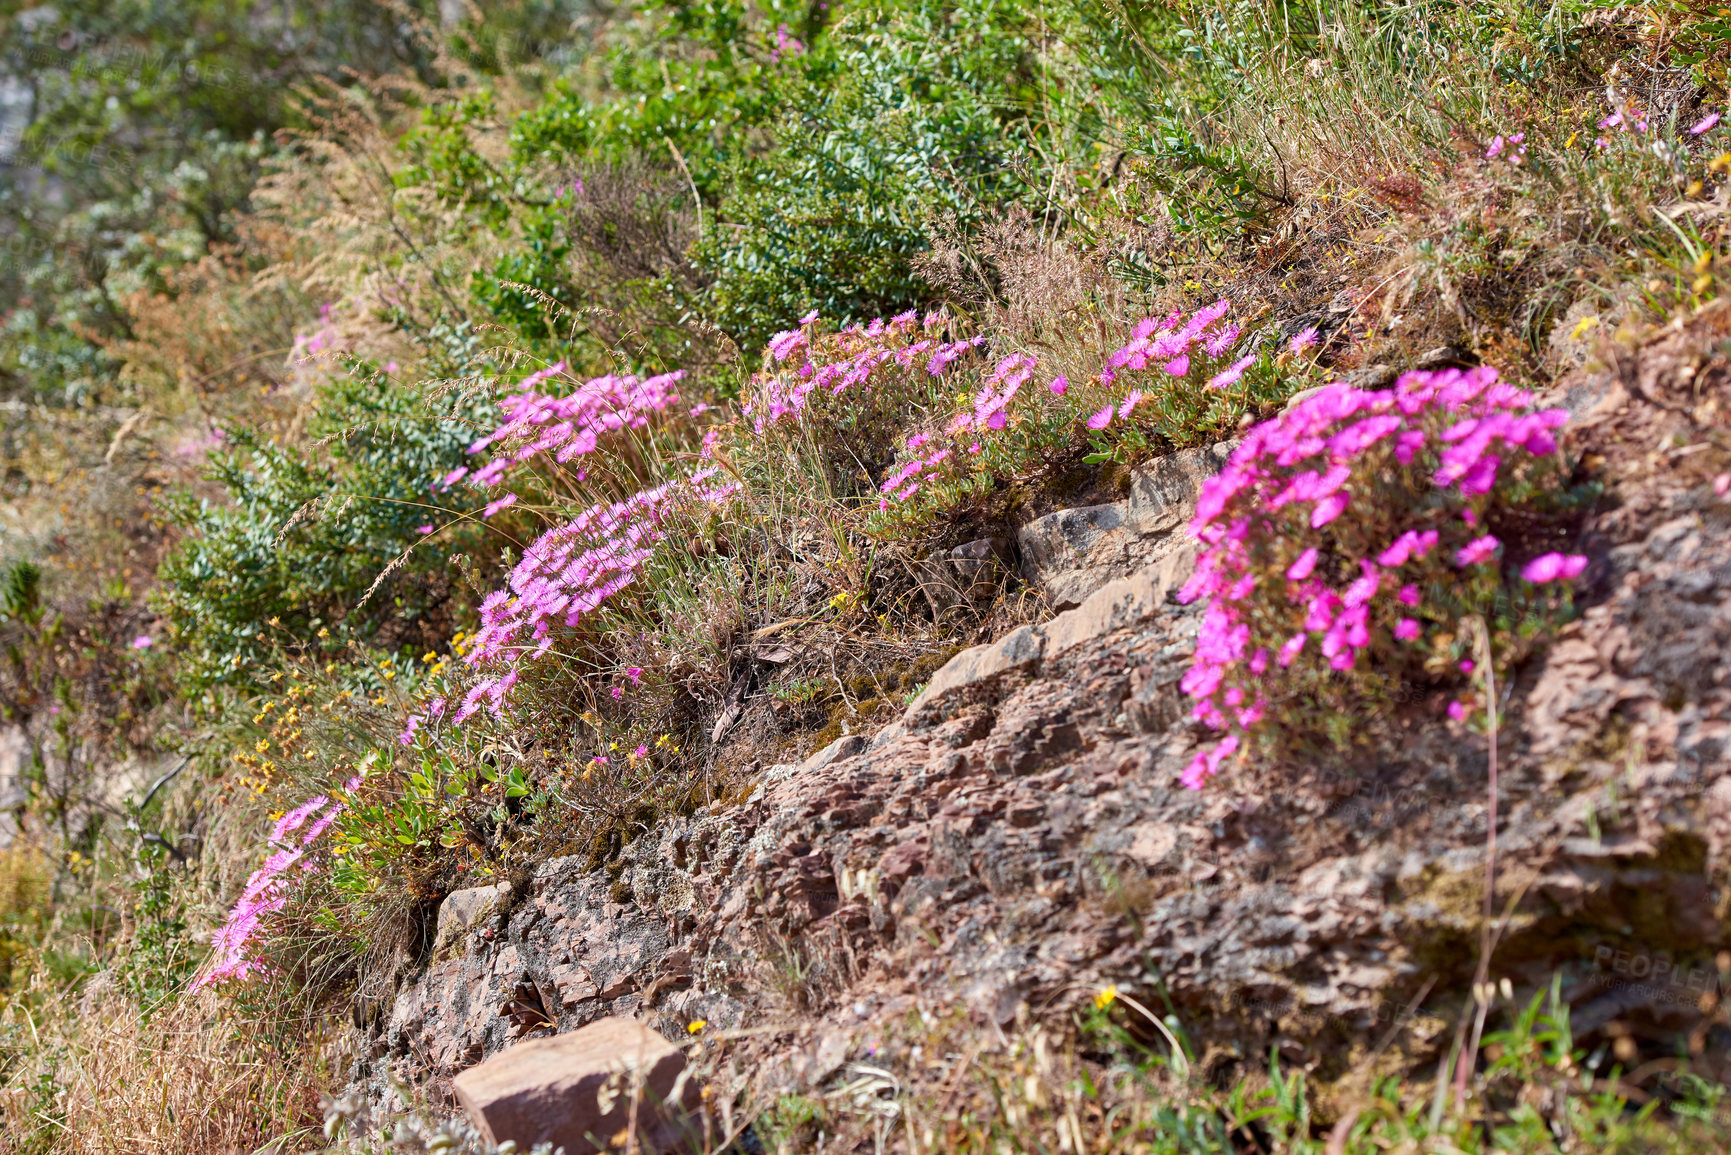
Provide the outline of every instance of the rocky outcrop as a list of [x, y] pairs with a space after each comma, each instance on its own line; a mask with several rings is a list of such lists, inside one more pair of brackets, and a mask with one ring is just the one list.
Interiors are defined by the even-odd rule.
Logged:
[[[745, 802], [664, 824], [625, 849], [610, 878], [571, 859], [550, 862], [482, 918], [486, 898], [452, 896], [438, 936], [449, 950], [402, 990], [356, 1076], [447, 1077], [522, 1036], [568, 1031], [607, 1015], [633, 1015], [674, 1039], [700, 1019], [709, 1031], [746, 1029], [747, 1075], [773, 1087], [821, 1081], [917, 1010], [921, 1022], [959, 1014], [986, 1032], [1027, 1016], [1066, 1014], [1108, 982], [1163, 1001], [1206, 1050], [1200, 1062], [1211, 1079], [1266, 1061], [1271, 1048], [1322, 1084], [1434, 1067], [1467, 1000], [1482, 933], [1486, 740], [1446, 719], [1443, 700], [1409, 702], [1353, 754], [1300, 757], [1190, 793], [1177, 783], [1195, 741], [1179, 687], [1198, 619], [1168, 596], [1186, 574], [1189, 554], [1171, 539], [1125, 575], [1104, 579], [1066, 612], [955, 656], [890, 728], [833, 744], [802, 764], [769, 768]], [[1509, 686], [1503, 731], [1497, 908], [1507, 910], [1490, 970], [1523, 1000], [1558, 981], [1580, 1042], [1615, 1035], [1661, 1055], [1684, 1031], [1702, 1064], [1731, 1066], [1731, 1031], [1705, 1018], [1726, 975], [1725, 869], [1731, 831], [1731, 508], [1713, 493], [1712, 477], [1731, 463], [1701, 432], [1700, 397], [1726, 397], [1731, 370], [1698, 333], [1679, 332], [1570, 395], [1608, 494], [1582, 531], [1592, 561], [1582, 615]], [[1144, 526], [1186, 520], [1183, 497], [1141, 505]]]
[[1235, 443], [1224, 442], [1207, 449], [1188, 450], [1159, 459], [1133, 474], [1128, 497], [1120, 502], [1060, 510], [1031, 521], [1018, 532], [1022, 577], [1040, 591], [1053, 611], [1062, 611], [1079, 605], [1104, 584], [1124, 577], [1186, 544], [1182, 528], [1191, 520], [1202, 482], [1220, 470]]

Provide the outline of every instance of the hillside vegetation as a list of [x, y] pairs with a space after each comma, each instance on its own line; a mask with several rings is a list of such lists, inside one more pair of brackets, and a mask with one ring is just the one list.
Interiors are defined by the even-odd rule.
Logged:
[[[1715, 310], [1729, 258], [1731, 12], [1688, 2], [1312, 3], [966, 0], [221, 4], [72, 3], [0, 10], [0, 372], [1, 529], [0, 1125], [8, 1150], [35, 1153], [455, 1149], [411, 1090], [402, 1117], [343, 1128], [350, 1020], [427, 958], [442, 898], [571, 855], [620, 880], [623, 849], [662, 824], [746, 799], [766, 769], [893, 723], [957, 651], [1051, 617], [1055, 607], [1019, 578], [958, 598], [933, 577], [958, 546], [1005, 539], [1038, 514], [1117, 500], [1156, 458], [1245, 439], [1195, 519], [1202, 559], [1181, 600], [1208, 604], [1183, 686], [1202, 742], [1182, 784], [1225, 793], [1259, 766], [1342, 765], [1392, 740], [1401, 703], [1437, 695], [1463, 733], [1495, 733], [1505, 684], [1577, 616], [1578, 530], [1608, 476], [1570, 443], [1553, 385]], [[1021, 1034], [909, 1109], [943, 1126], [848, 1132], [851, 1151], [1534, 1151], [1722, 1149], [1725, 1087], [1686, 1060], [1625, 1078], [1627, 1055], [1577, 1047], [1558, 994], [1519, 1002], [1486, 984], [1477, 1026], [1449, 1065], [1318, 1106], [1289, 1062], [1214, 1086], [1194, 1069], [1210, 1042], [1113, 985], [1052, 1013], [1037, 1046]], [[840, 1133], [809, 1101], [729, 1103], [768, 1149], [813, 1150]], [[1686, 466], [1725, 496], [1731, 463], [1721, 424]]]

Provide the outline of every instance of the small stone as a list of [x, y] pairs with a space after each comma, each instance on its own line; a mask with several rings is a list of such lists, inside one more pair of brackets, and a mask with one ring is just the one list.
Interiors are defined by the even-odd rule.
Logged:
[[1014, 549], [1008, 538], [992, 537], [974, 540], [952, 548], [949, 552], [950, 564], [956, 572], [961, 588], [973, 597], [994, 595], [1000, 587], [1003, 577], [1014, 570]]
[[567, 1155], [589, 1155], [606, 1149], [610, 1141], [628, 1127], [635, 1090], [639, 1143], [650, 1152], [694, 1149], [683, 1112], [691, 1092], [682, 1051], [635, 1020], [614, 1016], [565, 1035], [519, 1042], [484, 1063], [458, 1074], [453, 1083], [457, 1098], [484, 1139], [494, 1145], [513, 1140], [522, 1151], [542, 1142], [563, 1147]]

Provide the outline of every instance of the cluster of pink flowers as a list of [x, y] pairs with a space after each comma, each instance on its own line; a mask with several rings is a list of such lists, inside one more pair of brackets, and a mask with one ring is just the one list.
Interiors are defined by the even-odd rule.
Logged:
[[313, 334], [296, 334], [290, 357], [290, 364], [302, 365], [324, 354], [336, 350], [341, 342], [341, 335], [336, 324], [333, 302], [326, 302], [320, 306], [318, 317], [319, 327]]
[[1161, 321], [1147, 317], [1134, 328], [1131, 341], [1111, 355], [1100, 375], [1101, 384], [1111, 385], [1121, 371], [1141, 371], [1158, 362], [1167, 375], [1182, 377], [1189, 373], [1191, 349], [1200, 341], [1204, 350], [1212, 357], [1219, 358], [1237, 341], [1241, 329], [1235, 323], [1216, 327], [1231, 307], [1224, 298], [1212, 305], [1199, 310], [1185, 324], [1182, 312], [1176, 309]]
[[[1651, 127], [1649, 114], [1629, 95], [1612, 86], [1605, 94], [1612, 111], [1596, 125], [1599, 130], [1612, 130], [1623, 133], [1646, 134]], [[1723, 113], [1712, 111], [1703, 116], [1686, 130], [1690, 136], [1700, 136], [1716, 127], [1721, 121]], [[1601, 149], [1609, 147], [1609, 140], [1602, 135], [1595, 139], [1596, 146]]]
[[[1502, 542], [1477, 528], [1482, 518], [1470, 507], [1493, 489], [1511, 451], [1539, 459], [1556, 453], [1555, 431], [1568, 420], [1565, 409], [1531, 410], [1532, 394], [1500, 381], [1494, 368], [1405, 374], [1390, 391], [1365, 391], [1336, 383], [1248, 432], [1223, 471], [1203, 486], [1191, 532], [1205, 547], [1179, 600], [1208, 599], [1191, 667], [1180, 685], [1195, 702], [1193, 716], [1214, 731], [1232, 731], [1220, 742], [1198, 753], [1182, 777], [1193, 790], [1216, 772], [1270, 709], [1265, 691], [1271, 672], [1290, 668], [1313, 642], [1330, 671], [1349, 671], [1380, 636], [1410, 643], [1423, 637], [1421, 581], [1446, 590], [1459, 572], [1495, 564]], [[1426, 524], [1406, 529], [1366, 556], [1340, 556], [1318, 532], [1364, 504], [1350, 534], [1331, 531], [1333, 541], [1360, 540], [1373, 529], [1379, 511], [1372, 487], [1404, 485], [1407, 492], [1435, 495], [1412, 506], [1427, 509]], [[1521, 576], [1534, 584], [1573, 579], [1586, 567], [1584, 557], [1549, 553], [1528, 561]]]
[[779, 63], [784, 56], [793, 57], [804, 53], [806, 46], [804, 42], [793, 36], [787, 24], [782, 22], [777, 28], [775, 34], [775, 46], [770, 53], [771, 63]]
[[928, 314], [922, 322], [912, 310], [885, 321], [879, 317], [868, 325], [852, 325], [814, 345], [814, 335], [806, 328], [819, 318], [815, 310], [800, 319], [801, 328], [777, 333], [768, 345], [769, 361], [775, 366], [787, 366], [757, 375], [753, 394], [741, 407], [743, 415], [752, 420], [754, 432], [761, 435], [768, 425], [799, 417], [807, 408], [811, 394], [821, 389], [824, 396], [838, 397], [851, 389], [869, 387], [872, 376], [881, 365], [892, 364], [908, 370], [921, 361], [932, 376], [941, 376], [957, 359], [986, 341], [982, 336], [948, 343], [926, 335], [946, 325], [949, 317], [939, 311]]
[[[1146, 318], [1133, 328], [1130, 341], [1109, 355], [1093, 384], [1073, 392], [1066, 376], [1053, 377], [1044, 391], [1021, 392], [1038, 368], [1038, 357], [1019, 353], [1002, 358], [982, 380], [968, 407], [957, 412], [940, 430], [915, 435], [907, 442], [909, 453], [880, 485], [880, 509], [888, 509], [892, 499], [905, 503], [934, 478], [966, 471], [969, 459], [982, 453], [992, 436], [1009, 427], [1017, 406], [1056, 409], [1097, 432], [1130, 418], [1138, 405], [1152, 396], [1155, 386], [1139, 374], [1153, 374], [1153, 381], [1188, 378], [1205, 360], [1216, 363], [1228, 355], [1241, 336], [1237, 323], [1222, 323], [1231, 306], [1224, 298], [1187, 318], [1178, 310], [1161, 319]], [[1209, 378], [1202, 387], [1221, 390], [1237, 382], [1256, 358], [1250, 356], [1239, 359]], [[929, 367], [934, 374], [954, 355], [950, 351], [972, 344], [964, 342], [938, 348]]]
[[1507, 152], [1509, 163], [1519, 165], [1527, 152], [1524, 132], [1517, 132], [1507, 136], [1497, 135], [1488, 147], [1485, 154], [1486, 159], [1493, 159]]
[[[470, 445], [466, 452], [473, 456], [493, 445], [504, 451], [471, 472], [467, 466], [454, 469], [434, 483], [435, 490], [446, 490], [464, 478], [471, 487], [486, 488], [499, 484], [510, 468], [550, 451], [559, 465], [595, 451], [605, 436], [621, 429], [643, 429], [653, 417], [680, 400], [673, 387], [684, 377], [683, 369], [643, 379], [610, 375], [590, 380], [563, 396], [541, 392], [537, 386], [566, 372], [563, 361], [531, 374], [520, 383], [519, 391], [499, 403], [505, 420], [499, 427]], [[502, 498], [496, 508], [510, 504]]]
[[[555, 645], [554, 626], [572, 627], [636, 581], [665, 533], [664, 524], [676, 509], [726, 502], [740, 490], [739, 483], [717, 479], [722, 467], [713, 463], [617, 502], [596, 503], [548, 531], [526, 548], [503, 589], [495, 590], [480, 605], [481, 624], [462, 659], [478, 676], [455, 703], [437, 696], [407, 718], [399, 742], [411, 745], [422, 728], [443, 720], [460, 725], [484, 708], [494, 717], [501, 716], [524, 663], [539, 659]], [[501, 405], [503, 423], [467, 448], [473, 455], [493, 445], [507, 450], [473, 473], [461, 467], [434, 482], [434, 489], [448, 489], [466, 477], [470, 486], [495, 486], [509, 467], [551, 451], [558, 466], [602, 448], [604, 435], [623, 429], [640, 429], [680, 400], [674, 389], [683, 370], [646, 378], [607, 376], [587, 381], [566, 397], [543, 393], [540, 385], [565, 373], [563, 362], [530, 375]], [[805, 345], [805, 335], [797, 330], [778, 335], [771, 354], [785, 359]], [[700, 458], [713, 462], [719, 433], [713, 428], [703, 438]], [[483, 516], [489, 516], [518, 500], [510, 492], [486, 505]], [[678, 418], [695, 418], [708, 406], [699, 406]], [[587, 479], [579, 468], [575, 480]]]
[[[569, 629], [637, 580], [663, 534], [662, 523], [681, 498], [718, 501], [732, 494], [733, 486], [702, 488], [708, 469], [690, 479], [639, 492], [625, 501], [593, 505], [571, 520], [548, 531], [527, 548], [503, 588], [492, 593], [480, 605], [481, 624], [462, 660], [481, 674], [451, 712], [451, 721], [461, 724], [484, 707], [496, 718], [502, 713], [508, 693], [518, 681], [522, 664], [542, 657], [554, 644], [553, 627], [562, 624]], [[449, 702], [437, 697], [408, 718], [399, 740], [407, 746], [421, 727], [445, 716]]]
[[[212, 939], [216, 958], [193, 982], [192, 989], [247, 977], [263, 968], [253, 939], [265, 914], [280, 910], [286, 902], [286, 887], [291, 869], [298, 865], [302, 871], [312, 870], [312, 863], [305, 860], [308, 849], [336, 819], [344, 807], [321, 794], [282, 816], [274, 825], [269, 842], [278, 847], [249, 878], [238, 901]], [[360, 779], [356, 777], [345, 786], [350, 792], [358, 787]], [[298, 841], [288, 836], [299, 833]]]

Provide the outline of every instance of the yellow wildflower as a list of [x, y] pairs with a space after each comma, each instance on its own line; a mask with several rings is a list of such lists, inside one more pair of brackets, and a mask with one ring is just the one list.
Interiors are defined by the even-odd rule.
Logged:
[[1098, 1010], [1105, 1010], [1116, 1000], [1118, 991], [1115, 984], [1108, 984], [1097, 993], [1094, 999], [1094, 1004]]

